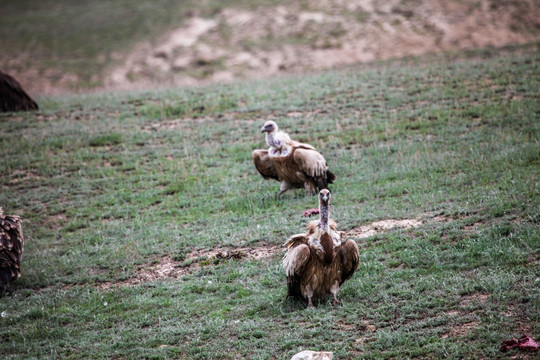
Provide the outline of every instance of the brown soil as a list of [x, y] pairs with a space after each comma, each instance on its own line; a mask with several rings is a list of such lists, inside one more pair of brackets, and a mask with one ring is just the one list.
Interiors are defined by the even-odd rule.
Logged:
[[462, 324], [461, 324], [454, 327], [449, 333], [442, 336], [442, 338], [446, 338], [448, 337], [452, 338], [459, 337], [463, 337], [470, 333], [470, 332], [475, 330], [478, 327], [479, 323], [475, 321], [474, 321], [466, 323]]
[[110, 88], [130, 88], [165, 81], [172, 85], [188, 86], [247, 78], [272, 76], [277, 74], [329, 68], [334, 66], [437, 52], [525, 43], [536, 40], [540, 22], [540, 4], [533, 0], [500, 1], [496, 0], [464, 1], [390, 0], [376, 1], [364, 0], [350, 1], [313, 2], [301, 5], [294, 2], [251, 10], [228, 8], [209, 19], [193, 17], [182, 26], [172, 31], [156, 44], [141, 44], [128, 54], [124, 63], [110, 71], [106, 84]]
[[252, 259], [259, 260], [271, 257], [276, 253], [285, 252], [283, 247], [275, 245], [267, 245], [251, 248], [246, 247], [232, 248], [225, 248], [206, 250], [196, 250], [189, 253], [183, 261], [176, 261], [170, 256], [165, 256], [159, 259], [157, 263], [151, 263], [139, 267], [136, 275], [127, 280], [113, 283], [109, 282], [101, 283], [100, 287], [106, 289], [113, 287], [131, 286], [137, 284], [150, 282], [162, 279], [173, 278], [178, 279], [208, 264], [212, 264], [220, 261], [234, 259], [238, 260], [243, 259]]
[[[126, 53], [117, 53], [117, 65], [102, 74], [105, 89], [144, 89], [167, 86], [189, 86], [251, 78], [259, 78], [329, 68], [341, 65], [430, 53], [535, 42], [540, 38], [540, 2], [535, 0], [343, 0], [334, 1], [325, 0], [314, 2], [285, 2], [279, 5], [267, 5], [256, 8], [226, 8], [207, 19], [195, 14], [182, 22], [183, 26], [171, 30], [156, 42], [141, 42]], [[35, 69], [25, 69], [21, 72], [4, 64], [32, 95], [65, 92], [78, 75], [63, 72], [60, 78], [54, 68], [40, 75]], [[21, 59], [31, 54], [20, 54]]]

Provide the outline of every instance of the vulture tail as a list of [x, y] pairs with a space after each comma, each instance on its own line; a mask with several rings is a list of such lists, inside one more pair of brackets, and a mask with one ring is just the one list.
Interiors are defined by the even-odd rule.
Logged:
[[335, 176], [331, 171], [327, 170], [326, 175], [325, 177], [321, 176], [313, 177], [312, 179], [315, 183], [316, 184], [319, 191], [323, 189], [328, 189], [328, 185], [333, 183], [336, 177]]
[[331, 171], [327, 170], [326, 176], [327, 178], [327, 182], [328, 184], [332, 184], [336, 178], [335, 173], [334, 175]]
[[319, 191], [323, 189], [327, 189], [328, 187], [328, 183], [321, 177], [316, 177], [318, 178], [314, 178], [316, 184]]

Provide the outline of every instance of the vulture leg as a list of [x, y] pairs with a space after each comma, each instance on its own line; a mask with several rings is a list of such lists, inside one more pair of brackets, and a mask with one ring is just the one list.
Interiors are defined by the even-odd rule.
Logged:
[[308, 304], [307, 307], [314, 308], [313, 302], [312, 301], [313, 295], [313, 291], [309, 285], [306, 289], [306, 296], [308, 300]]
[[307, 175], [302, 172], [296, 172], [296, 174], [297, 178], [301, 180], [302, 183], [303, 181], [305, 192], [306, 190], [306, 196], [312, 195], [312, 194], [316, 193], [316, 189], [315, 185], [310, 179]]
[[337, 281], [335, 281], [330, 288], [330, 291], [333, 296], [333, 300], [332, 304], [335, 305], [341, 305], [341, 302], [338, 300], [337, 295], [337, 294], [339, 290], [339, 282]]
[[311, 182], [306, 182], [305, 181], [304, 186], [306, 192], [306, 196], [313, 195], [316, 193], [316, 189]]
[[283, 180], [280, 185], [280, 192], [278, 193], [278, 197], [282, 195], [284, 193], [289, 190], [294, 189], [294, 185], [293, 187], [287, 180]]

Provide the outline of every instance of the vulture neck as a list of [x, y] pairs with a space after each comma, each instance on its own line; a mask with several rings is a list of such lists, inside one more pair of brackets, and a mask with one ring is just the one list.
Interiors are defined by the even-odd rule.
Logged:
[[328, 233], [330, 231], [329, 224], [329, 207], [328, 203], [325, 203], [321, 202], [319, 206], [320, 210], [320, 217], [319, 228], [323, 231]]
[[329, 205], [321, 202], [319, 208], [320, 206], [320, 217], [319, 228], [321, 231], [321, 236], [320, 243], [324, 250], [324, 255], [323, 260], [325, 264], [330, 264], [333, 259], [333, 241], [330, 234], [329, 221]]
[[277, 131], [273, 131], [271, 132], [267, 132], [266, 135], [266, 141], [267, 145], [276, 149], [282, 148], [281, 147], [281, 143], [277, 138], [276, 133], [277, 135]]

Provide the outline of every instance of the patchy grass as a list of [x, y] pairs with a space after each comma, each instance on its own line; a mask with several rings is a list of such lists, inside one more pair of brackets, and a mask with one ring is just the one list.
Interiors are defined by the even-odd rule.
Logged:
[[[504, 358], [497, 350], [502, 340], [526, 333], [539, 339], [539, 167], [538, 53], [534, 47], [429, 61], [393, 62], [302, 77], [182, 90], [44, 98], [39, 112], [0, 115], [0, 207], [23, 216], [26, 243], [22, 277], [14, 284], [15, 296], [0, 298], [0, 351], [6, 359], [89, 358], [284, 359], [303, 349], [333, 351], [336, 359], [445, 358]], [[303, 231], [308, 220], [301, 217], [304, 210], [316, 206], [316, 200], [300, 191], [276, 200], [279, 184], [258, 177], [249, 157], [253, 149], [264, 145], [259, 125], [272, 118], [295, 139], [311, 143], [321, 151], [338, 177], [333, 187], [332, 215], [360, 246], [360, 267], [339, 293], [344, 305], [336, 308], [324, 301], [313, 311], [286, 299], [285, 277], [280, 266], [282, 244], [289, 235]], [[254, 255], [260, 249], [272, 250], [263, 256]]]

